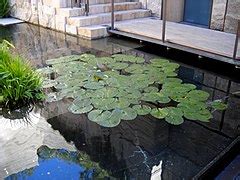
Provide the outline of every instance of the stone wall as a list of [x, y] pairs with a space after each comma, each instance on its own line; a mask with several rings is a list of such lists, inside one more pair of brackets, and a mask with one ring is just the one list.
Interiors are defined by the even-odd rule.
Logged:
[[211, 29], [220, 30], [222, 31], [224, 28], [224, 23], [225, 11], [227, 3], [227, 0], [213, 0], [212, 14], [211, 21], [211, 26], [210, 24]]
[[57, 15], [56, 12], [57, 8], [63, 7], [67, 7], [71, 6], [67, 3], [69, 1], [63, 0], [14, 0], [10, 0], [10, 5], [13, 7], [11, 13], [12, 16], [20, 19], [34, 24], [38, 24], [45, 27], [59, 30], [60, 31], [65, 31], [66, 18], [63, 16]]
[[237, 21], [240, 20], [240, 0], [229, 0], [228, 6], [227, 9], [226, 17], [225, 21], [224, 30], [226, 32], [236, 33], [237, 29]]
[[232, 33], [236, 33], [237, 29], [237, 21], [240, 20], [240, 0], [213, 0], [213, 5], [211, 25], [211, 29], [213, 29], [228, 32]]

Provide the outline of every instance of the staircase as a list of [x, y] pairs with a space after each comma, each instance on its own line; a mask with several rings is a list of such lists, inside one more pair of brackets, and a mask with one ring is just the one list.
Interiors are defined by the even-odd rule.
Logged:
[[[77, 35], [86, 38], [91, 39], [95, 39], [104, 37], [108, 36], [107, 30], [107, 26], [109, 26], [111, 22], [111, 0], [89, 0], [90, 3], [89, 8], [89, 13], [86, 17], [84, 8], [74, 7], [73, 8], [69, 7], [57, 8], [56, 11], [56, 29], [58, 30], [68, 32], [66, 33]], [[126, 0], [115, 0], [115, 7], [114, 5], [115, 14], [114, 16], [115, 22], [120, 21], [134, 19], [147, 17], [151, 15], [151, 10], [142, 9], [142, 4], [139, 2], [130, 2]], [[62, 17], [66, 17], [63, 21]]]

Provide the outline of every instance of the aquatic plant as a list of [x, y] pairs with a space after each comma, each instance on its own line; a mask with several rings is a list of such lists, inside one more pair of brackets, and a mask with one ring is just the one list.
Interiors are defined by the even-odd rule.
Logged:
[[24, 105], [29, 102], [42, 99], [44, 94], [43, 94], [41, 89], [42, 83], [41, 78], [38, 73], [33, 70], [29, 62], [23, 59], [19, 56], [15, 55], [11, 52], [11, 48], [13, 48], [13, 45], [6, 41], [3, 41], [0, 45], [0, 103], [11, 108], [16, 108], [20, 105]]
[[[54, 91], [48, 93], [47, 98], [48, 103], [60, 100], [64, 98], [72, 98], [74, 99], [68, 110], [75, 114], [88, 113], [89, 120], [95, 122], [100, 125], [106, 127], [115, 127], [123, 120], [133, 120], [139, 115], [145, 115], [149, 114], [158, 119], [163, 119], [171, 124], [178, 125], [184, 122], [184, 118], [195, 121], [195, 120], [207, 122], [212, 118], [211, 109], [218, 109], [223, 110], [227, 107], [221, 102], [215, 102], [211, 103], [207, 102], [209, 95], [207, 92], [197, 89], [194, 84], [183, 83], [181, 79], [177, 78], [177, 70], [180, 65], [161, 58], [153, 59], [148, 62], [143, 58], [130, 55], [117, 54], [110, 57], [96, 57], [91, 54], [84, 54], [79, 56], [75, 55], [45, 61], [49, 66], [39, 70], [47, 78], [44, 82], [44, 87], [49, 88], [54, 87]], [[56, 76], [56, 79], [48, 79], [53, 72]]]
[[10, 9], [9, 0], [1, 0], [0, 3], [0, 18], [7, 17], [9, 15]]

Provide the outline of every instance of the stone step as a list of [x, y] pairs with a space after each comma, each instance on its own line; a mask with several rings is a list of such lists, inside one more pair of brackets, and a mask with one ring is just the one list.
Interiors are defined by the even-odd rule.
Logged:
[[[107, 4], [112, 2], [112, 0], [89, 0], [89, 4], [91, 5], [100, 4]], [[126, 2], [131, 0], [114, 0], [115, 3]]]
[[[80, 27], [94, 25], [102, 24], [111, 22], [111, 13], [103, 13], [99, 14], [86, 16], [80, 16], [67, 18], [67, 24], [70, 29], [71, 26], [76, 27]], [[119, 11], [115, 12], [115, 21], [119, 21], [133, 19], [141, 18], [150, 16], [151, 14], [151, 10], [137, 9], [135, 10]]]
[[[85, 11], [84, 8], [60, 8], [56, 10], [56, 14], [59, 15], [66, 17], [70, 17], [83, 16], [85, 15]], [[122, 2], [120, 3], [115, 3], [115, 11], [122, 11], [127, 10], [140, 9], [141, 7], [141, 3], [139, 2]], [[94, 5], [90, 5], [89, 10], [89, 15], [104, 13], [111, 12], [111, 5], [110, 3], [108, 4], [102, 4]]]

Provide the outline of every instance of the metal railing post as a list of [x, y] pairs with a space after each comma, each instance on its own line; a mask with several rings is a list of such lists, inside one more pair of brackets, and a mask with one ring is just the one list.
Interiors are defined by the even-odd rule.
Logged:
[[237, 60], [237, 54], [238, 46], [240, 35], [240, 20], [238, 20], [238, 23], [236, 35], [235, 43], [233, 55], [233, 59]]
[[87, 17], [89, 13], [89, 0], [86, 0], [85, 7], [85, 11]]
[[166, 12], [167, 4], [167, 0], [163, 0], [162, 7], [162, 17], [163, 15], [162, 20], [162, 41], [165, 42], [166, 27]]
[[71, 8], [73, 8], [73, 0], [71, 0]]
[[115, 20], [114, 15], [114, 0], [111, 0], [111, 9], [112, 7], [111, 16], [111, 30], [114, 30], [115, 26], [114, 28], [114, 18]]

